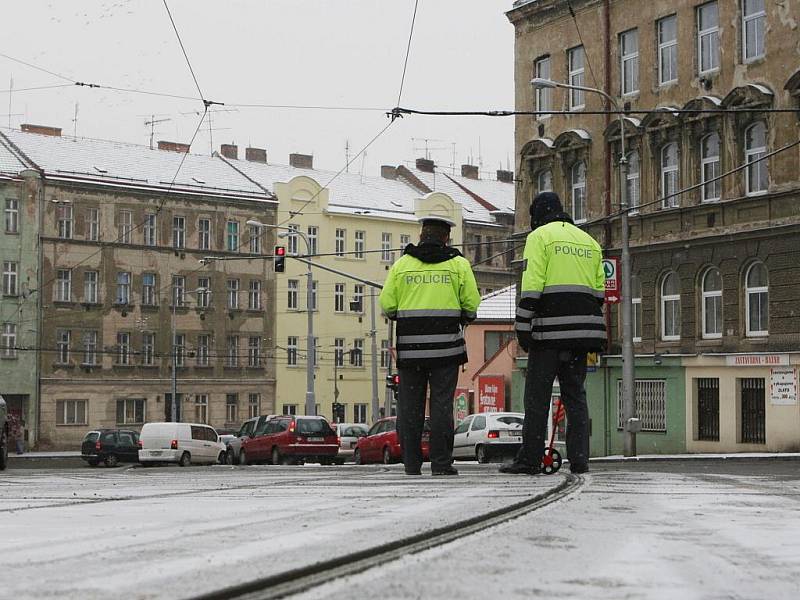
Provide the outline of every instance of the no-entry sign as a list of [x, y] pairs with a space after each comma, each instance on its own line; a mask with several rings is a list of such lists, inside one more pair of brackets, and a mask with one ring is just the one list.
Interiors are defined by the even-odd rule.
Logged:
[[621, 289], [619, 269], [619, 262], [617, 258], [607, 258], [602, 261], [605, 278], [605, 302], [612, 304], [620, 302]]

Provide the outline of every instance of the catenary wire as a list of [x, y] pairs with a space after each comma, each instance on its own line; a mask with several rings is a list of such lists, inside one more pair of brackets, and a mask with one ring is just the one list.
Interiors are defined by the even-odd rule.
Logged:
[[407, 69], [408, 62], [410, 54], [413, 35], [419, 0], [415, 0], [414, 8], [413, 12], [412, 19], [405, 57], [399, 89], [397, 103], [398, 107], [400, 105]]
[[206, 100], [201, 89], [198, 81], [182, 40], [171, 12], [168, 5], [167, 0], [162, 0], [172, 26], [192, 77], [199, 94], [205, 104]]

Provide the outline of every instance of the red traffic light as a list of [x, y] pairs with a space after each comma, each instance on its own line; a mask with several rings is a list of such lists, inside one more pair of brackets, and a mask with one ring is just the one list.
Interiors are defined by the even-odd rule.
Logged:
[[275, 255], [278, 256], [285, 256], [285, 247], [283, 246], [276, 246], [275, 249]]
[[285, 246], [275, 246], [273, 256], [274, 254], [274, 260], [273, 258], [275, 272], [285, 272]]
[[399, 386], [400, 382], [400, 376], [399, 374], [395, 374], [391, 377], [393, 378], [393, 383], [395, 386]]

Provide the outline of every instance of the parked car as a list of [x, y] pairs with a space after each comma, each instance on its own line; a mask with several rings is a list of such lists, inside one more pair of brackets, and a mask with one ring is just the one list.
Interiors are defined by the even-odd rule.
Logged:
[[480, 463], [490, 462], [493, 458], [514, 456], [522, 444], [522, 428], [525, 414], [509, 412], [497, 412], [495, 413], [482, 413], [470, 415], [460, 422], [455, 431], [453, 457], [457, 459], [476, 460]]
[[92, 467], [97, 467], [101, 461], [108, 467], [113, 467], [121, 463], [138, 463], [138, 451], [139, 433], [133, 430], [111, 429], [100, 429], [87, 432], [81, 443], [81, 458]]
[[182, 466], [188, 466], [193, 463], [220, 464], [226, 464], [226, 446], [219, 441], [219, 437], [214, 428], [204, 424], [178, 423], [172, 422], [154, 422], [145, 424], [142, 428], [138, 453], [139, 461], [145, 466], [160, 463], [176, 463]]
[[7, 420], [7, 406], [4, 398], [0, 394], [0, 471], [7, 469], [8, 459], [9, 427]]
[[312, 462], [323, 464], [334, 464], [339, 448], [339, 442], [336, 434], [325, 418], [317, 416], [278, 416], [264, 422], [263, 428], [257, 428], [253, 436], [243, 441], [239, 457], [241, 464], [253, 464], [263, 462], [274, 464]]
[[[378, 421], [372, 425], [366, 436], [359, 439], [354, 452], [354, 462], [358, 464], [377, 463], [391, 464], [402, 460], [399, 438], [396, 429], [397, 421], [396, 417], [388, 417]], [[421, 444], [423, 457], [423, 461], [429, 461], [430, 421], [426, 416], [424, 424]]]
[[339, 452], [337, 458], [337, 463], [342, 464], [347, 460], [352, 460], [354, 455], [355, 448], [359, 439], [366, 436], [368, 432], [366, 424], [346, 423], [338, 423], [333, 425], [335, 431], [339, 438]]
[[240, 428], [234, 435], [234, 439], [226, 442], [227, 460], [229, 465], [235, 465], [240, 463], [240, 451], [244, 440], [251, 438], [257, 431], [259, 435], [263, 434], [267, 421], [281, 415], [263, 415], [258, 417], [253, 417], [245, 421]]

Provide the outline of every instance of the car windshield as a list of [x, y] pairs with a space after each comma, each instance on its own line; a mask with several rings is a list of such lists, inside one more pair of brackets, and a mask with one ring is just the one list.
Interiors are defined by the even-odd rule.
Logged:
[[347, 427], [343, 429], [342, 434], [341, 432], [342, 437], [359, 437], [366, 436], [367, 432], [365, 428], [359, 427]]
[[99, 432], [94, 431], [86, 434], [84, 441], [92, 442], [96, 442], [99, 436]]
[[298, 434], [303, 434], [307, 435], [312, 434], [318, 434], [331, 435], [332, 432], [328, 423], [320, 419], [298, 419], [297, 422], [296, 429]]
[[524, 419], [520, 417], [512, 416], [504, 416], [502, 417], [498, 417], [497, 420], [498, 422], [509, 425], [518, 425], [523, 426]]

